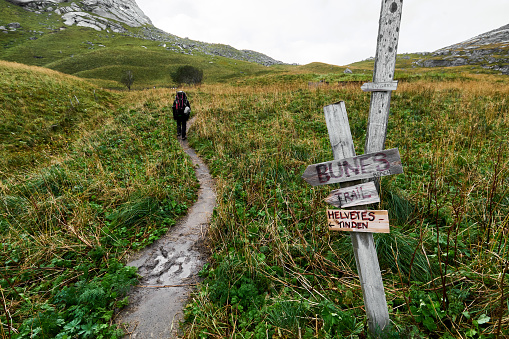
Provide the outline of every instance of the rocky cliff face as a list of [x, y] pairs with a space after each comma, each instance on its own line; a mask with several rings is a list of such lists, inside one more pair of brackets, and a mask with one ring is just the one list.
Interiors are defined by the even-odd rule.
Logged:
[[34, 0], [6, 0], [16, 5], [21, 6], [28, 10], [39, 13], [46, 12], [52, 12], [61, 15], [66, 25], [75, 25], [92, 28], [98, 30], [103, 30], [110, 29], [115, 32], [120, 32], [125, 31], [121, 24], [125, 24], [131, 27], [139, 27], [148, 24], [152, 24], [149, 18], [143, 13], [134, 0], [84, 0], [80, 1], [58, 0], [32, 1]]
[[440, 49], [431, 54], [429, 58], [418, 60], [415, 65], [426, 67], [445, 67], [471, 65], [480, 65], [485, 68], [500, 72], [504, 74], [509, 74], [509, 24], [499, 28], [477, 36], [463, 42]]

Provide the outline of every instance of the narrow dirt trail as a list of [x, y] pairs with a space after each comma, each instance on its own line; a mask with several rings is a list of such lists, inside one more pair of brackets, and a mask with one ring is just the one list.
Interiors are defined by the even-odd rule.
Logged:
[[134, 256], [128, 264], [138, 268], [138, 272], [142, 277], [140, 284], [129, 295], [130, 304], [119, 314], [116, 323], [128, 324], [127, 330], [129, 334], [126, 338], [156, 338], [160, 339], [173, 338], [177, 337], [178, 323], [182, 316], [182, 311], [186, 301], [193, 287], [199, 280], [198, 273], [207, 259], [206, 249], [204, 243], [209, 220], [215, 207], [216, 199], [214, 184], [209, 172], [208, 168], [186, 141], [181, 141], [182, 148], [192, 159], [200, 185], [197, 201], [189, 210], [187, 215], [163, 237]]

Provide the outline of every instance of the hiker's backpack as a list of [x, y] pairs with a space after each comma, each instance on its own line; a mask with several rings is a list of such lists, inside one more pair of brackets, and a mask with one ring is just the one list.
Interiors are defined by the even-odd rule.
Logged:
[[189, 113], [185, 111], [185, 107], [190, 107], [186, 94], [182, 91], [178, 91], [172, 107], [173, 111], [173, 118], [176, 119], [186, 117], [184, 118], [189, 118]]
[[179, 91], [176, 96], [175, 103], [175, 107], [177, 111], [179, 114], [183, 114], [185, 109], [187, 100], [185, 92], [181, 91]]

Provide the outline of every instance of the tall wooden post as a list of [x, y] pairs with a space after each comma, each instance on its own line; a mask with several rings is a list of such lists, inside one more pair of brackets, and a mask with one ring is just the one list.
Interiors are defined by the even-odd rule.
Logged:
[[[382, 5], [379, 26], [379, 31], [373, 78], [373, 86], [364, 86], [366, 87], [379, 88], [372, 91], [367, 135], [365, 146], [365, 154], [384, 150], [391, 97], [391, 90], [387, 90], [386, 84], [393, 83], [401, 18], [403, 0], [382, 0]], [[351, 232], [351, 236], [357, 268], [361, 284], [370, 332], [375, 335], [379, 334], [390, 323], [382, 278], [372, 233], [357, 233]], [[335, 159], [349, 158], [355, 156], [355, 152], [344, 103], [340, 102], [336, 104], [325, 107], [324, 110], [332, 148]]]
[[[379, 31], [373, 77], [373, 83], [384, 83], [393, 81], [396, 59], [403, 0], [382, 0], [382, 6], [379, 25]], [[388, 121], [391, 97], [391, 91], [372, 91], [367, 136], [365, 144], [365, 153], [369, 153], [383, 150], [385, 145], [387, 126]]]

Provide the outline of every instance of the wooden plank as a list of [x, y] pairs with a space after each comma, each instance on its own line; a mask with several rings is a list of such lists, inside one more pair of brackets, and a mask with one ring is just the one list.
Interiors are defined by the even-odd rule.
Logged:
[[398, 82], [399, 81], [391, 81], [391, 82], [371, 83], [373, 82], [363, 84], [361, 87], [362, 90], [366, 92], [385, 91], [393, 91], [397, 90]]
[[343, 208], [376, 203], [381, 202], [375, 185], [372, 181], [370, 182], [364, 183], [354, 186], [347, 187], [331, 191], [329, 195], [325, 200], [328, 203], [336, 207]]
[[[381, 83], [393, 81], [396, 59], [403, 0], [382, 0], [382, 5], [379, 24], [379, 30], [373, 77], [373, 83]], [[364, 152], [369, 153], [379, 151], [384, 149], [391, 97], [391, 92], [372, 92], [371, 97], [367, 134]]]
[[340, 154], [353, 154], [355, 157], [355, 151], [347, 114], [345, 102], [343, 100], [338, 102], [324, 107], [325, 117], [327, 119], [326, 123], [333, 154], [339, 153]]
[[[390, 322], [383, 284], [372, 234], [368, 233], [352, 233], [351, 237], [358, 271], [361, 278], [361, 285], [367, 316], [369, 331], [376, 337], [380, 337], [380, 331], [384, 330]], [[393, 81], [396, 59], [401, 19], [403, 0], [382, 0], [377, 47], [373, 77], [373, 83], [380, 83]], [[364, 153], [371, 153], [385, 149], [385, 144], [391, 97], [391, 92], [371, 92], [371, 98], [369, 118]], [[377, 264], [369, 265], [370, 261]], [[371, 247], [373, 251], [367, 251]]]
[[403, 173], [399, 151], [397, 148], [391, 149], [363, 155], [311, 165], [307, 167], [302, 177], [307, 182], [313, 186], [345, 182], [356, 180], [378, 178], [384, 176]]
[[[358, 274], [363, 292], [364, 302], [370, 330], [376, 331], [376, 328], [383, 329], [389, 322], [389, 318], [382, 278], [372, 233], [354, 232], [350, 232]], [[337, 104], [324, 107], [325, 118], [329, 132], [333, 153], [334, 159], [340, 159], [352, 157], [356, 155], [350, 130], [349, 125], [344, 126], [344, 121], [348, 122], [346, 110], [343, 105]]]
[[327, 215], [329, 230], [336, 231], [360, 232], [371, 233], [390, 233], [388, 211], [384, 210], [327, 210]]

